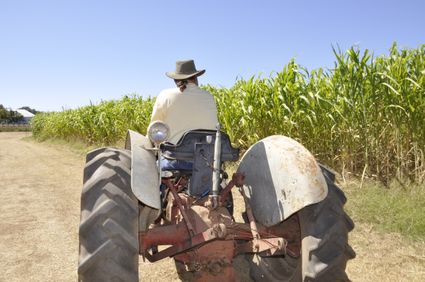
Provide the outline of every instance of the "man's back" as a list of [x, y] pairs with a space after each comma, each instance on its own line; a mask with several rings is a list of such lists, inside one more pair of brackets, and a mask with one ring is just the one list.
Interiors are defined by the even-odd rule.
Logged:
[[196, 85], [192, 83], [188, 83], [186, 88], [182, 93], [178, 88], [166, 89], [159, 94], [152, 113], [152, 121], [161, 120], [167, 124], [170, 128], [170, 142], [176, 144], [180, 138], [186, 131], [196, 129], [215, 129], [218, 122], [216, 105], [213, 96], [208, 92], [201, 89]]

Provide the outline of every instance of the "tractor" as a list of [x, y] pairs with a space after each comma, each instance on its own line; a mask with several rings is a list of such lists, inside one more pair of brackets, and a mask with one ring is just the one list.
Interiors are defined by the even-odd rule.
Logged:
[[[329, 169], [318, 163], [312, 154], [296, 140], [280, 135], [270, 136], [259, 141], [250, 147], [240, 159], [239, 149], [233, 147], [227, 134], [217, 126], [217, 130], [192, 130], [185, 133], [177, 144], [167, 143], [169, 128], [164, 122], [156, 121], [149, 125], [146, 136], [129, 130], [124, 149], [106, 148], [95, 149], [87, 154], [81, 199], [81, 220], [79, 228], [79, 254], [78, 281], [139, 281], [139, 258], [154, 262], [170, 257], [174, 259], [179, 279], [186, 281], [349, 281], [345, 270], [347, 261], [355, 257], [355, 253], [348, 243], [348, 234], [355, 226], [343, 209], [347, 197], [335, 184], [335, 174]], [[239, 193], [246, 207], [241, 217], [244, 222], [236, 222], [233, 216], [233, 193]], [[237, 162], [237, 167], [231, 178], [223, 168], [224, 162]]]

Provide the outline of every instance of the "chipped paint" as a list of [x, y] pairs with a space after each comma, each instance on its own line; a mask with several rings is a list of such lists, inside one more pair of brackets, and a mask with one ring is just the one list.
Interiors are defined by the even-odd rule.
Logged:
[[244, 190], [253, 208], [256, 219], [266, 226], [270, 226], [280, 222], [304, 207], [311, 204], [319, 202], [325, 198], [327, 194], [327, 185], [324, 177], [314, 157], [308, 150], [295, 140], [281, 135], [274, 135], [261, 140], [249, 148], [243, 157], [237, 171], [246, 175]]

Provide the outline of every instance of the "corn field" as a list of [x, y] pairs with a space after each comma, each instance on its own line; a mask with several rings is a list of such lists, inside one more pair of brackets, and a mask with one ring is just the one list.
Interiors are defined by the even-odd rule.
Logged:
[[[319, 161], [344, 174], [349, 173], [363, 177], [374, 177], [385, 183], [393, 179], [423, 182], [425, 177], [424, 157], [425, 139], [425, 44], [415, 49], [400, 49], [394, 44], [390, 49], [388, 55], [375, 57], [366, 50], [362, 51], [354, 47], [344, 52], [334, 49], [335, 59], [334, 67], [328, 70], [320, 69], [309, 71], [292, 60], [280, 71], [266, 78], [254, 76], [247, 80], [240, 79], [230, 88], [219, 88], [209, 85], [203, 87], [215, 96], [219, 112], [219, 118], [225, 130], [236, 145], [245, 149], [258, 140], [272, 134], [283, 134], [296, 139], [314, 153]], [[137, 96], [126, 97], [119, 101], [109, 101], [76, 109], [55, 113], [36, 115], [32, 124], [34, 136], [41, 139], [49, 138], [80, 139], [88, 143], [111, 144], [124, 137], [127, 129], [132, 129], [144, 133], [148, 124], [154, 99], [149, 97], [144, 99]]]
[[59, 112], [44, 113], [35, 115], [31, 122], [31, 125], [34, 137], [40, 140], [55, 138], [71, 141], [78, 140], [89, 144], [108, 145], [116, 143], [119, 140], [124, 138], [128, 128], [145, 134], [148, 125], [150, 121], [150, 117], [155, 100], [149, 97], [145, 99], [136, 95], [130, 96], [125, 96], [120, 100], [104, 101], [97, 105], [84, 106], [74, 110], [70, 109]]

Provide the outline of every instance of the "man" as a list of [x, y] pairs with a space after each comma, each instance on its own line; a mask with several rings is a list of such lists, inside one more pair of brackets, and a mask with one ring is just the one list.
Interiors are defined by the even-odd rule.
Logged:
[[198, 77], [205, 73], [205, 70], [196, 70], [195, 64], [193, 60], [176, 61], [176, 70], [173, 72], [167, 72], [166, 75], [174, 80], [177, 88], [163, 90], [158, 96], [154, 105], [152, 114], [151, 121], [155, 121], [160, 120], [166, 123], [170, 129], [170, 133], [169, 142], [176, 144], [185, 132], [196, 129], [211, 129], [215, 130], [218, 122], [216, 104], [213, 96], [208, 92], [198, 87]]

